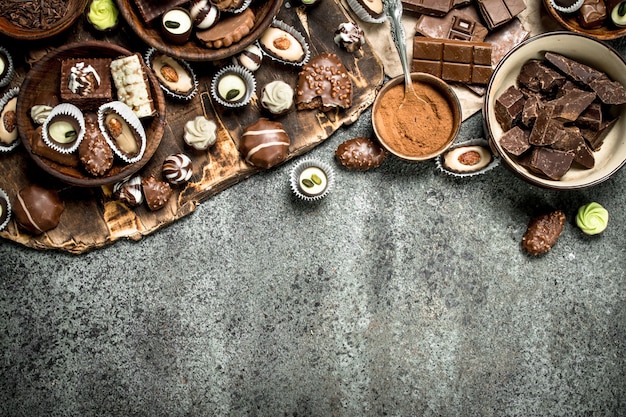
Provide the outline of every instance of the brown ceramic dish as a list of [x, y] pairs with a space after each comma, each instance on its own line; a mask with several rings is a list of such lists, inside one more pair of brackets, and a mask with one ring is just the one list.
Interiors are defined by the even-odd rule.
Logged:
[[588, 29], [581, 27], [576, 18], [576, 13], [569, 15], [560, 13], [550, 4], [550, 0], [543, 0], [543, 4], [548, 13], [556, 20], [559, 25], [566, 29], [576, 33], [586, 34], [600, 40], [608, 40], [615, 39], [626, 36], [626, 27], [621, 28], [614, 25], [610, 22], [610, 18], [608, 18], [609, 21], [602, 26], [594, 29]]
[[284, 0], [254, 0], [250, 6], [255, 16], [255, 24], [251, 31], [238, 42], [228, 47], [216, 49], [211, 49], [199, 44], [192, 33], [190, 40], [182, 45], [176, 45], [168, 42], [163, 38], [158, 18], [148, 26], [143, 20], [133, 0], [117, 0], [120, 13], [139, 37], [149, 45], [166, 54], [191, 61], [213, 61], [229, 57], [239, 52], [258, 39], [265, 29], [270, 25], [282, 6]]
[[52, 26], [44, 29], [31, 29], [22, 27], [3, 17], [0, 17], [0, 33], [15, 39], [26, 40], [39, 40], [49, 38], [61, 33], [74, 24], [77, 19], [81, 16], [86, 6], [88, 0], [67, 0], [68, 6], [67, 13]]
[[145, 71], [148, 76], [153, 103], [157, 114], [151, 118], [147, 118], [143, 123], [147, 138], [147, 145], [142, 159], [132, 164], [125, 164], [121, 162], [116, 162], [108, 173], [101, 177], [90, 176], [81, 169], [62, 165], [33, 153], [30, 138], [37, 127], [30, 117], [30, 108], [34, 105], [37, 98], [43, 93], [58, 93], [60, 83], [61, 61], [67, 58], [115, 58], [131, 55], [131, 51], [116, 45], [98, 41], [88, 41], [79, 43], [69, 44], [52, 51], [39, 61], [27, 74], [20, 89], [17, 108], [18, 122], [18, 131], [23, 144], [28, 153], [39, 167], [52, 176], [72, 185], [84, 187], [93, 187], [115, 183], [137, 172], [149, 161], [159, 145], [164, 132], [166, 109], [163, 93], [153, 73], [145, 67]]
[[[446, 115], [447, 122], [440, 126], [434, 124], [442, 122], [440, 118], [431, 113], [428, 120], [426, 116], [422, 116], [420, 109], [413, 106], [401, 112], [393, 109], [388, 117], [382, 117], [385, 98], [392, 89], [402, 92], [404, 91], [404, 75], [397, 76], [383, 85], [374, 102], [372, 112], [372, 121], [374, 132], [383, 147], [393, 154], [402, 159], [412, 161], [423, 161], [433, 159], [445, 151], [454, 141], [458, 134], [462, 119], [462, 111], [457, 95], [446, 82], [435, 76], [424, 73], [410, 73], [414, 86], [423, 85], [432, 92], [425, 96], [418, 89], [417, 94], [437, 105], [437, 110]], [[409, 139], [400, 139], [396, 133], [407, 130], [417, 135], [423, 135], [427, 141], [438, 134], [443, 128], [450, 133], [439, 140], [440, 144], [433, 149], [429, 144], [425, 151], [412, 152], [408, 149], [417, 147], [408, 143]], [[420, 118], [423, 120], [416, 122], [401, 119], [393, 120], [395, 114], [405, 113], [409, 119]], [[400, 129], [395, 123], [399, 123], [403, 125]], [[419, 104], [416, 106], [428, 106], [428, 104]], [[430, 134], [425, 132], [432, 130]], [[422, 122], [426, 124], [420, 126]]]

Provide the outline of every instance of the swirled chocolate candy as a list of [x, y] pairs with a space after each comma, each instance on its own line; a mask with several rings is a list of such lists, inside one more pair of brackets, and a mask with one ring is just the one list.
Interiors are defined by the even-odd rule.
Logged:
[[144, 199], [142, 189], [142, 178], [138, 175], [117, 183], [113, 186], [113, 197], [133, 207], [138, 206], [142, 203]]
[[290, 139], [283, 127], [282, 123], [264, 118], [260, 118], [259, 120], [245, 128], [239, 143], [239, 150], [241, 155], [246, 162], [259, 168], [268, 169], [282, 162], [286, 159], [290, 143]]
[[298, 110], [315, 109], [319, 109], [323, 111], [328, 111], [339, 108], [346, 109], [351, 106], [352, 96], [352, 84], [345, 67], [336, 54], [332, 53], [322, 53], [303, 66], [298, 76], [296, 92], [296, 103]]
[[347, 169], [358, 170], [368, 170], [380, 166], [388, 154], [382, 147], [367, 137], [358, 137], [346, 141], [339, 145], [335, 152], [335, 155], [339, 163]]
[[40, 186], [33, 184], [20, 190], [17, 196], [17, 200], [13, 208], [16, 220], [19, 226], [23, 229], [35, 235], [40, 234], [55, 228], [58, 224], [65, 207], [64, 203], [60, 198], [57, 191], [46, 189]]
[[175, 185], [181, 184], [188, 181], [193, 173], [192, 161], [188, 156], [182, 153], [177, 153], [167, 156], [165, 159], [162, 166], [162, 173], [164, 177], [170, 184]]

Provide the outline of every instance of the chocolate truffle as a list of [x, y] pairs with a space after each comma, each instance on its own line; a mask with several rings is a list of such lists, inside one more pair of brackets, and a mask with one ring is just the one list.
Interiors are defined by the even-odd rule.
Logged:
[[377, 143], [366, 137], [357, 137], [347, 140], [339, 145], [335, 152], [335, 156], [338, 162], [345, 168], [353, 170], [359, 170], [363, 171], [375, 168], [381, 165], [387, 155], [387, 151]]
[[257, 121], [245, 128], [240, 140], [239, 147], [240, 154], [246, 162], [259, 168], [268, 169], [282, 162], [286, 159], [290, 143], [290, 139], [283, 127], [282, 123], [275, 121], [271, 121], [265, 118], [261, 118]]
[[528, 253], [534, 256], [538, 256], [547, 253], [557, 242], [564, 228], [566, 217], [564, 213], [560, 209], [552, 212], [543, 214], [531, 219], [527, 229], [522, 238], [522, 248]]
[[144, 197], [149, 209], [154, 211], [164, 207], [169, 200], [172, 194], [172, 190], [170, 186], [167, 182], [161, 181], [153, 176], [146, 177], [141, 180]]
[[191, 177], [193, 173], [192, 161], [188, 156], [182, 153], [178, 153], [167, 156], [164, 161], [162, 167], [162, 173], [164, 177], [170, 184], [175, 185], [181, 184], [188, 181]]
[[4, 229], [7, 225], [10, 220], [11, 216], [11, 211], [12, 211], [10, 202], [8, 197], [4, 190], [0, 189], [0, 231]]
[[319, 109], [323, 111], [328, 111], [339, 108], [344, 109], [351, 107], [352, 93], [352, 83], [345, 67], [337, 55], [333, 53], [323, 53], [313, 58], [309, 63], [304, 65], [298, 76], [296, 92], [296, 103], [298, 110], [315, 109]]
[[61, 215], [65, 207], [64, 203], [60, 198], [57, 191], [46, 189], [40, 186], [33, 184], [20, 190], [13, 208], [16, 220], [19, 226], [25, 230], [35, 235], [43, 233], [56, 227], [59, 223]]
[[163, 14], [161, 21], [161, 25], [163, 36], [170, 43], [179, 45], [186, 43], [191, 34], [193, 26], [192, 17], [188, 11], [180, 7], [176, 7]]

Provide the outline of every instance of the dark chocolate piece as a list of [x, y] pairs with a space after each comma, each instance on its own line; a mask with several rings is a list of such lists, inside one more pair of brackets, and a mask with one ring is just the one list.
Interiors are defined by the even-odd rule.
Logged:
[[589, 105], [580, 115], [575, 122], [580, 127], [589, 129], [598, 131], [597, 130], [601, 129], [603, 122], [604, 118], [604, 114], [600, 103], [594, 102]]
[[533, 59], [524, 63], [521, 69], [517, 80], [520, 85], [525, 87], [534, 92], [547, 93], [551, 93], [564, 84], [566, 79], [563, 75], [549, 67], [539, 60]]
[[504, 130], [509, 130], [520, 119], [526, 100], [523, 94], [515, 86], [511, 86], [506, 90], [496, 99], [494, 108], [496, 119], [500, 124]]
[[522, 124], [531, 129], [539, 114], [543, 108], [543, 104], [539, 97], [535, 96], [530, 96], [532, 97], [527, 98], [524, 104], [522, 112], [521, 119]]
[[553, 212], [544, 214], [534, 218], [530, 222], [522, 238], [522, 248], [531, 255], [536, 256], [547, 253], [555, 245], [563, 231], [565, 224], [566, 217], [563, 211], [558, 210]]
[[551, 103], [555, 105], [553, 117], [565, 122], [574, 122], [595, 99], [597, 95], [593, 92], [590, 92], [577, 89], [573, 89], [568, 91], [558, 99], [552, 101]]
[[603, 0], [584, 0], [583, 4], [578, 11], [577, 17], [580, 26], [587, 29], [591, 29], [601, 27], [608, 15], [606, 6]]
[[528, 162], [528, 167], [534, 171], [540, 173], [553, 180], [559, 180], [569, 170], [574, 159], [574, 154], [571, 152], [567, 152], [553, 149], [548, 147], [540, 146], [535, 146], [532, 149]]
[[330, 111], [338, 108], [342, 109], [346, 109], [351, 106], [352, 98], [352, 87], [351, 80], [344, 65], [336, 54], [332, 53], [321, 53], [313, 58], [306, 64], [303, 67], [298, 76], [296, 92], [296, 105], [298, 110], [313, 109], [319, 109], [323, 111]]
[[558, 139], [555, 136], [563, 124], [553, 119], [554, 105], [546, 105], [538, 115], [530, 134], [529, 138], [529, 142], [531, 145], [542, 146], [546, 146], [551, 144]]
[[601, 127], [597, 130], [585, 129], [580, 129], [583, 136], [593, 150], [594, 151], [598, 151], [601, 147], [603, 143], [606, 136], [613, 126], [616, 123], [617, 119], [613, 119], [604, 122]]
[[510, 21], [526, 8], [524, 0], [477, 0], [478, 6], [484, 20], [487, 24], [488, 28], [492, 30]]
[[65, 207], [64, 203], [60, 198], [56, 190], [50, 190], [35, 184], [33, 184], [24, 188], [19, 191], [15, 202], [12, 206], [16, 221], [21, 228], [35, 235], [40, 234], [55, 228], [58, 224]]
[[435, 16], [443, 16], [451, 10], [453, 6], [453, 0], [402, 0], [401, 2], [404, 10], [410, 11], [423, 14]]
[[491, 65], [491, 44], [487, 43], [428, 38], [421, 36], [414, 37], [412, 67], [414, 71], [430, 73], [447, 81], [451, 81], [475, 84], [487, 84], [493, 72]]
[[568, 77], [577, 82], [587, 85], [594, 80], [606, 75], [602, 72], [597, 70], [587, 65], [553, 52], [546, 52], [544, 56], [547, 61], [553, 65]]
[[157, 210], [165, 206], [165, 205], [169, 200], [172, 194], [172, 190], [170, 186], [167, 182], [159, 180], [152, 175], [141, 180], [142, 188], [144, 197], [149, 209], [153, 211]]
[[620, 82], [616, 81], [611, 81], [607, 76], [596, 79], [589, 83], [589, 87], [595, 92], [603, 103], [608, 104], [617, 105], [626, 103], [626, 90]]
[[569, 126], [564, 128], [558, 140], [554, 142], [551, 146], [554, 149], [565, 151], [569, 151], [574, 153], [574, 161], [576, 162], [585, 168], [594, 168], [595, 160], [591, 150], [586, 143], [578, 127], [573, 126]]
[[358, 137], [345, 141], [339, 145], [335, 152], [335, 156], [340, 164], [347, 169], [358, 170], [365, 171], [380, 166], [388, 154], [386, 150], [377, 143], [366, 137]]
[[528, 132], [522, 129], [518, 126], [514, 126], [513, 128], [505, 132], [501, 137], [499, 141], [501, 147], [507, 152], [515, 156], [519, 156], [532, 147], [528, 141]]

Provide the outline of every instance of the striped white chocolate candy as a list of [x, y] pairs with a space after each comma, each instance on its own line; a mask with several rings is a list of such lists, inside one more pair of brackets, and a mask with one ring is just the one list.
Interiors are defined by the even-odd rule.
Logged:
[[194, 26], [200, 29], [207, 29], [211, 27], [218, 21], [219, 17], [219, 10], [216, 6], [212, 4], [207, 0], [192, 0], [190, 7], [190, 14], [194, 23]]
[[267, 169], [276, 165], [282, 162], [286, 159], [290, 143], [290, 139], [283, 127], [282, 123], [264, 118], [260, 118], [259, 120], [247, 127], [242, 135], [239, 146], [239, 151], [246, 162], [257, 167]]
[[261, 65], [263, 58], [263, 54], [261, 48], [255, 44], [251, 44], [243, 50], [240, 54], [233, 56], [232, 60], [235, 65], [239, 65], [253, 72], [259, 69]]
[[129, 179], [115, 184], [113, 190], [113, 196], [119, 200], [131, 206], [136, 206], [140, 205], [143, 201], [143, 195], [141, 181], [141, 176], [134, 176]]
[[178, 153], [167, 156], [164, 161], [162, 167], [162, 173], [165, 179], [171, 184], [175, 185], [183, 183], [189, 180], [193, 172], [191, 159], [186, 155], [182, 153]]

